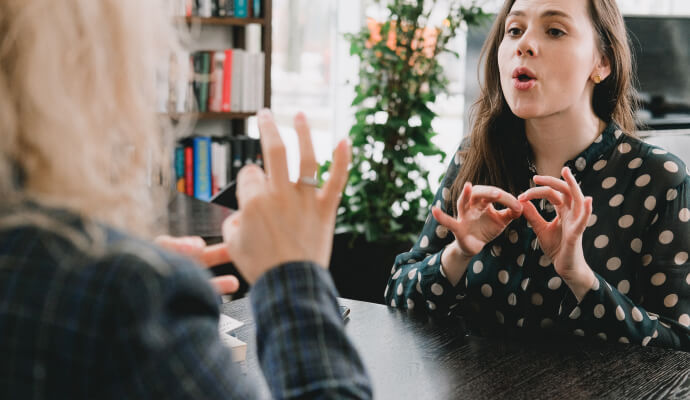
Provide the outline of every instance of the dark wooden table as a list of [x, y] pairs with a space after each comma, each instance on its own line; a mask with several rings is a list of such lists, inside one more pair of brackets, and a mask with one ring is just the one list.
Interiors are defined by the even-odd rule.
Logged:
[[[453, 324], [430, 321], [425, 317], [377, 304], [341, 299], [340, 303], [351, 308], [351, 313], [345, 328], [362, 356], [372, 378], [376, 399], [581, 399], [604, 398], [621, 399], [690, 398], [690, 353], [650, 347], [616, 344], [602, 344], [577, 340], [551, 343], [515, 342], [462, 335], [462, 330]], [[248, 342], [247, 359], [242, 364], [249, 376], [261, 379], [256, 355], [255, 328], [247, 298], [223, 304], [223, 313], [246, 323], [236, 331], [239, 339]]]

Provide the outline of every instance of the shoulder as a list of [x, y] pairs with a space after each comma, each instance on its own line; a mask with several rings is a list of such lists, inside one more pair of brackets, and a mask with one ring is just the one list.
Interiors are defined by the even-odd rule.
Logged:
[[20, 270], [17, 277], [39, 294], [43, 291], [50, 292], [52, 300], [58, 308], [72, 303], [77, 299], [103, 298], [102, 306], [129, 307], [133, 309], [143, 309], [165, 301], [180, 291], [193, 292], [212, 303], [216, 302], [213, 292], [207, 282], [208, 275], [191, 260], [169, 252], [147, 241], [81, 217], [69, 212], [22, 205], [11, 212], [0, 212], [0, 242], [7, 244], [0, 249], [0, 265], [8, 261]]
[[684, 161], [679, 157], [665, 149], [651, 144], [635, 137], [624, 135], [619, 142], [616, 149], [621, 161], [625, 164], [624, 168], [630, 171], [637, 171], [636, 175], [643, 176], [649, 176], [652, 187], [658, 190], [669, 190], [684, 184], [687, 185], [690, 180], [690, 171]]

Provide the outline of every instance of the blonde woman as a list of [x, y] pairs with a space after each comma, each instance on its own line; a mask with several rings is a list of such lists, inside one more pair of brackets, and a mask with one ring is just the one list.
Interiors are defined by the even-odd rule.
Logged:
[[395, 307], [422, 310], [441, 316], [455, 312], [463, 316], [474, 333], [529, 337], [584, 336], [606, 341], [668, 347], [690, 350], [690, 177], [681, 159], [635, 138], [631, 56], [624, 22], [614, 0], [505, 0], [485, 45], [485, 77], [470, 138], [454, 157], [419, 240], [411, 251], [398, 256], [385, 293], [387, 303]]
[[[0, 242], [0, 398], [106, 398], [121, 399], [146, 398], [244, 399], [258, 397], [261, 392], [231, 361], [230, 352], [221, 342], [217, 330], [219, 310], [206, 273], [190, 258], [171, 253], [145, 239], [166, 203], [156, 200], [147, 184], [148, 165], [167, 166], [158, 156], [170, 153], [155, 113], [154, 84], [156, 62], [167, 58], [175, 39], [163, 0], [2, 0], [0, 8]], [[344, 334], [333, 285], [323, 265], [328, 263], [336, 206], [347, 175], [350, 148], [344, 141], [336, 148], [331, 178], [322, 189], [288, 182], [284, 148], [269, 112], [265, 111], [258, 117], [268, 174], [257, 168], [247, 168], [239, 174], [238, 193], [241, 208], [224, 224], [225, 251], [253, 287], [251, 298], [256, 320], [258, 357], [273, 396], [283, 398], [369, 398], [372, 392], [360, 359]], [[300, 143], [302, 177], [313, 176], [316, 168], [306, 119], [301, 114], [294, 120]], [[218, 257], [217, 247], [205, 256]]]

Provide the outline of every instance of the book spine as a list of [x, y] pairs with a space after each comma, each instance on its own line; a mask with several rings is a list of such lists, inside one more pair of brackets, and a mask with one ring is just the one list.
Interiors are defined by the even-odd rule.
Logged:
[[261, 18], [262, 9], [261, 8], [261, 0], [250, 0], [253, 1], [253, 16], [256, 18]]
[[186, 192], [185, 183], [185, 164], [184, 147], [181, 145], [177, 145], [175, 149], [174, 161], [175, 169], [176, 187], [178, 192], [184, 193]]
[[213, 112], [222, 112], [222, 107], [223, 99], [225, 53], [221, 51], [213, 52], [213, 57], [209, 99], [209, 110]]
[[211, 17], [212, 15], [212, 0], [200, 0], [199, 16], [204, 17]]
[[205, 112], [209, 109], [207, 108], [209, 96], [209, 86], [210, 64], [210, 52], [205, 51], [201, 53], [201, 74], [199, 78], [201, 80], [200, 85], [199, 110], [201, 112]]
[[194, 196], [194, 160], [193, 149], [191, 145], [185, 145], [184, 151], [185, 169], [185, 193], [190, 196]]
[[231, 101], [231, 110], [234, 112], [242, 112], [242, 92], [244, 84], [242, 81], [244, 65], [244, 58], [245, 52], [241, 49], [234, 49], [233, 51], [231, 72], [232, 72], [231, 78], [232, 82]]
[[248, 16], [247, 11], [248, 13], [247, 2], [248, 0], [234, 0], [234, 16], [238, 18], [247, 18]]
[[211, 141], [209, 137], [195, 137], [193, 142], [194, 152], [194, 197], [207, 201], [212, 197], [211, 166]]
[[231, 177], [233, 181], [236, 180], [238, 172], [242, 168], [243, 164], [243, 148], [242, 139], [239, 137], [232, 137], [231, 140], [232, 162], [231, 169]]
[[211, 146], [211, 169], [212, 195], [215, 195], [219, 190], [219, 175], [220, 147], [219, 143], [212, 139]]
[[180, 51], [175, 56], [175, 64], [176, 68], [175, 75], [175, 99], [174, 110], [178, 113], [184, 113], [187, 109], [187, 103], [190, 74], [190, 54], [184, 51]]
[[231, 110], [232, 77], [233, 51], [232, 48], [225, 51], [225, 58], [223, 68], [223, 79], [222, 102], [222, 112], [230, 112]]
[[227, 0], [217, 0], [218, 2], [218, 16], [221, 17], [226, 17], [227, 15]]
[[235, 0], [225, 0], [226, 2], [226, 17], [233, 17], [235, 16], [234, 11]]

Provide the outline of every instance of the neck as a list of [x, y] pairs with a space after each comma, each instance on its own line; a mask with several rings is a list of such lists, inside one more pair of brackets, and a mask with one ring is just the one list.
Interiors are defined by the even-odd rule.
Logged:
[[590, 108], [589, 112], [583, 113], [576, 110], [567, 111], [541, 118], [529, 119], [525, 121], [525, 127], [526, 137], [532, 149], [534, 156], [534, 161], [538, 174], [560, 178], [561, 170], [566, 162], [572, 159], [591, 145], [606, 126]]

